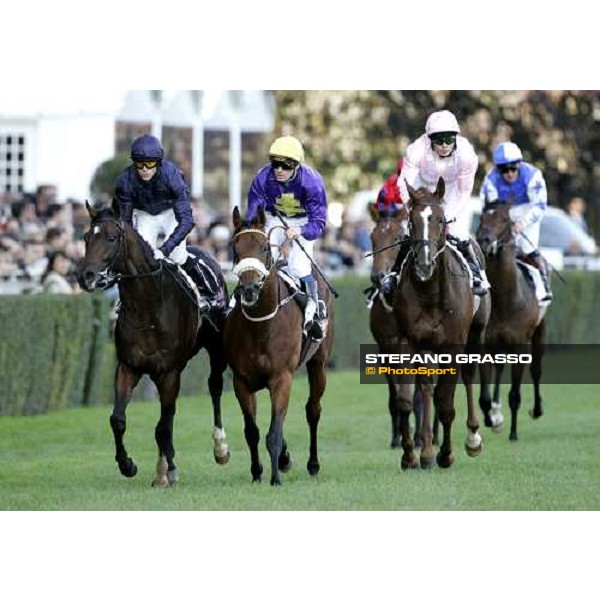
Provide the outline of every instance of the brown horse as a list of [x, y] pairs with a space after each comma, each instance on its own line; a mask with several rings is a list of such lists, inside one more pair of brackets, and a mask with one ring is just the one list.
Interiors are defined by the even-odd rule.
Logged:
[[[115, 336], [117, 363], [115, 378], [115, 404], [110, 420], [116, 447], [116, 459], [120, 472], [127, 477], [135, 476], [138, 468], [126, 451], [123, 441], [126, 428], [126, 409], [134, 388], [143, 374], [148, 374], [158, 388], [162, 413], [154, 432], [159, 454], [154, 485], [165, 487], [178, 481], [178, 472], [174, 462], [173, 423], [180, 386], [180, 375], [189, 361], [202, 347], [207, 350], [210, 360], [209, 391], [213, 402], [214, 423], [213, 434], [215, 459], [220, 465], [228, 462], [229, 454], [221, 418], [221, 397], [223, 386], [223, 372], [227, 367], [222, 342], [222, 336], [213, 325], [202, 319], [191, 291], [186, 291], [176, 275], [176, 268], [165, 261], [156, 261], [150, 247], [130, 225], [121, 223], [111, 208], [96, 209], [87, 204], [92, 226], [85, 236], [86, 253], [80, 264], [78, 279], [83, 289], [90, 292], [104, 285], [107, 276], [118, 280], [121, 305], [116, 325]], [[225, 296], [227, 292], [219, 266], [209, 255], [203, 253], [202, 258], [216, 274]]]
[[[401, 270], [399, 282], [394, 298], [394, 310], [397, 321], [399, 338], [408, 340], [407, 349], [418, 351], [448, 352], [452, 357], [457, 352], [468, 352], [482, 343], [489, 314], [489, 296], [478, 298], [473, 295], [467, 270], [458, 252], [451, 249], [446, 240], [446, 220], [444, 215], [443, 200], [445, 189], [444, 181], [441, 177], [433, 194], [423, 187], [416, 191], [409, 184], [410, 206], [409, 225], [411, 248]], [[437, 413], [443, 428], [443, 440], [436, 458], [439, 466], [447, 468], [454, 462], [451, 440], [451, 429], [455, 414], [454, 397], [458, 374], [458, 367], [454, 359], [450, 365], [443, 365], [444, 374], [439, 374], [433, 394]], [[482, 445], [473, 396], [472, 386], [475, 375], [475, 365], [468, 364], [462, 367], [462, 378], [466, 388], [468, 409], [466, 450], [471, 457], [481, 453]], [[418, 374], [417, 383], [423, 395], [424, 410], [422, 432], [421, 468], [433, 467], [434, 456], [431, 417], [432, 386], [429, 380]], [[403, 454], [401, 464], [403, 468], [416, 468], [418, 464], [413, 452], [414, 445], [409, 432], [408, 419], [412, 406], [410, 397], [402, 396], [401, 401], [401, 423]]]
[[[271, 422], [266, 441], [271, 461], [271, 485], [281, 485], [280, 471], [286, 473], [291, 466], [291, 459], [283, 433], [283, 426], [288, 407], [294, 373], [301, 363], [303, 314], [295, 299], [297, 292], [292, 291], [279, 274], [273, 258], [269, 236], [264, 230], [265, 216], [263, 209], [251, 223], [243, 223], [237, 206], [233, 212], [234, 235], [232, 240], [235, 266], [234, 271], [239, 279], [235, 294], [238, 302], [226, 319], [224, 337], [228, 360], [233, 372], [233, 384], [244, 418], [246, 440], [251, 454], [251, 472], [253, 480], [260, 482], [263, 470], [258, 451], [259, 431], [256, 421], [257, 409], [256, 392], [265, 388], [269, 390], [271, 402]], [[317, 432], [321, 411], [321, 399], [326, 386], [326, 364], [331, 352], [333, 337], [333, 315], [329, 291], [319, 278], [319, 292], [327, 307], [328, 321], [324, 339], [306, 363], [310, 388], [306, 409], [306, 415], [310, 431], [310, 452], [307, 468], [310, 475], [316, 475], [320, 468], [317, 450]]]
[[[483, 211], [477, 235], [478, 242], [486, 255], [492, 298], [492, 312], [486, 335], [486, 344], [501, 352], [522, 352], [531, 349], [532, 361], [530, 369], [534, 385], [534, 407], [529, 414], [536, 419], [542, 416], [542, 398], [540, 393], [541, 365], [544, 346], [545, 317], [546, 307], [539, 307], [533, 287], [527, 282], [524, 274], [517, 261], [518, 255], [509, 212], [513, 203], [489, 203]], [[490, 396], [489, 383], [491, 376], [491, 365], [482, 365], [480, 406], [485, 416], [485, 424], [499, 430], [503, 421], [500, 396], [500, 381], [504, 366], [497, 363], [493, 401]], [[517, 440], [517, 416], [521, 401], [520, 387], [524, 369], [524, 364], [513, 364], [511, 371], [511, 388], [509, 394], [509, 404], [511, 412], [510, 440]]]
[[[392, 353], [396, 351], [399, 343], [398, 333], [392, 306], [386, 301], [382, 287], [383, 280], [392, 270], [398, 250], [396, 243], [408, 233], [408, 210], [404, 207], [393, 213], [379, 211], [375, 204], [369, 204], [370, 215], [375, 224], [371, 237], [374, 254], [371, 272], [371, 282], [375, 293], [370, 311], [370, 329], [381, 353]], [[388, 394], [388, 406], [391, 419], [392, 433], [390, 446], [396, 448], [401, 447], [400, 412], [400, 404], [399, 383], [396, 376], [392, 374], [387, 374]], [[417, 390], [416, 397], [412, 399], [416, 422], [415, 433], [416, 445], [420, 446], [420, 429], [422, 414], [422, 404], [420, 400], [420, 395]], [[409, 386], [403, 391], [403, 395], [411, 394]], [[377, 250], [381, 248], [386, 250]]]

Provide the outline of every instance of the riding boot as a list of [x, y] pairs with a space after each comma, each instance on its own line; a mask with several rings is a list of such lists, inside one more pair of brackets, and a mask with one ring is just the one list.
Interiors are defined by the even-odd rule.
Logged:
[[189, 256], [185, 263], [181, 265], [184, 270], [192, 279], [197, 286], [200, 297], [200, 311], [202, 315], [216, 308], [215, 312], [221, 312], [224, 307], [222, 306], [223, 302], [222, 294], [219, 289], [214, 289], [209, 285], [196, 260]]
[[457, 248], [465, 258], [472, 272], [473, 278], [473, 293], [476, 295], [482, 296], [486, 294], [488, 288], [485, 282], [480, 263], [471, 243], [471, 240], [460, 240], [456, 245]]
[[304, 329], [307, 335], [308, 335], [315, 340], [321, 340], [323, 337], [322, 321], [320, 313], [317, 282], [312, 275], [302, 279], [305, 284], [307, 295], [309, 296], [305, 310], [305, 322]]
[[553, 294], [551, 288], [550, 273], [547, 262], [538, 250], [526, 255], [526, 261], [533, 266], [537, 268], [540, 273], [545, 288], [546, 294], [542, 301], [553, 299]]
[[411, 246], [410, 238], [406, 236], [400, 241], [398, 253], [391, 272], [382, 279], [382, 288], [385, 299], [390, 305], [393, 301], [393, 297], [397, 287], [399, 273], [402, 265], [410, 250]]

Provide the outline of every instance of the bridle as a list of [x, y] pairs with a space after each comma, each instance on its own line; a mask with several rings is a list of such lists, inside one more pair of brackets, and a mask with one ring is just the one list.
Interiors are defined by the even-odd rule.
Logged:
[[[444, 218], [439, 221], [439, 227], [441, 231], [441, 234], [437, 240], [419, 239], [415, 239], [413, 235], [413, 224], [410, 218], [415, 205], [410, 208], [408, 226], [411, 243], [411, 251], [415, 257], [418, 255], [422, 248], [430, 246], [432, 255], [431, 262], [434, 263], [439, 255], [443, 252], [447, 244], [445, 229], [447, 225], [454, 221], [449, 221]], [[440, 207], [439, 203], [423, 202], [418, 202], [417, 206], [421, 206]]]

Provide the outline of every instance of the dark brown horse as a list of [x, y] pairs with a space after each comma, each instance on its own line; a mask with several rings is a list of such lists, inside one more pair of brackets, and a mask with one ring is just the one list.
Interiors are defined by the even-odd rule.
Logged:
[[[482, 250], [486, 254], [488, 276], [491, 284], [492, 306], [491, 318], [486, 333], [486, 344], [501, 352], [528, 352], [531, 348], [532, 360], [530, 369], [534, 386], [534, 405], [529, 414], [536, 419], [542, 416], [542, 398], [540, 392], [541, 366], [544, 347], [545, 316], [546, 307], [539, 307], [533, 287], [527, 282], [524, 273], [517, 263], [518, 253], [509, 213], [512, 203], [491, 203], [485, 207], [481, 217], [477, 238]], [[500, 383], [504, 365], [496, 364], [493, 401], [490, 395], [491, 365], [482, 365], [482, 382], [480, 406], [485, 416], [485, 424], [499, 430], [503, 421], [501, 410]], [[511, 417], [510, 440], [518, 440], [517, 416], [521, 401], [520, 387], [525, 365], [514, 363], [511, 367], [511, 386], [509, 394]]]
[[[283, 426], [289, 403], [293, 376], [301, 361], [303, 314], [294, 298], [295, 294], [279, 275], [273, 259], [269, 235], [264, 231], [265, 215], [262, 209], [252, 223], [244, 223], [237, 208], [233, 212], [234, 235], [232, 240], [235, 266], [234, 271], [239, 279], [235, 294], [238, 302], [226, 319], [224, 337], [228, 360], [233, 372], [234, 389], [244, 417], [245, 435], [251, 456], [251, 472], [253, 481], [260, 481], [263, 470], [258, 450], [259, 430], [256, 422], [257, 408], [256, 393], [262, 389], [269, 389], [271, 403], [271, 420], [266, 442], [271, 461], [271, 485], [281, 485], [280, 472], [287, 472], [291, 466], [291, 459], [283, 433]], [[333, 315], [329, 291], [319, 278], [319, 293], [327, 305], [328, 322], [324, 340], [306, 363], [310, 388], [306, 409], [306, 415], [310, 431], [310, 452], [307, 468], [310, 475], [316, 475], [320, 468], [317, 450], [317, 432], [321, 411], [321, 399], [326, 386], [326, 365], [331, 352], [333, 337]]]
[[[226, 361], [222, 343], [222, 335], [211, 324], [200, 317], [196, 302], [190, 291], [186, 292], [177, 277], [174, 266], [155, 259], [151, 248], [130, 225], [121, 223], [111, 208], [96, 209], [88, 205], [88, 211], [91, 217], [91, 227], [85, 236], [86, 253], [79, 267], [79, 282], [83, 289], [90, 292], [102, 285], [108, 275], [117, 277], [121, 305], [116, 325], [115, 336], [117, 360], [114, 409], [110, 419], [116, 447], [116, 461], [121, 473], [127, 477], [135, 476], [138, 468], [126, 451], [123, 441], [126, 428], [126, 409], [134, 388], [143, 374], [148, 374], [157, 387], [160, 396], [161, 414], [155, 432], [159, 454], [154, 485], [165, 486], [178, 481], [178, 472], [174, 462], [173, 423], [180, 386], [180, 377], [189, 360], [203, 347], [207, 350], [210, 360], [209, 391], [213, 402], [214, 422], [213, 434], [215, 459], [221, 465], [229, 460], [229, 452], [221, 419], [221, 398]], [[224, 293], [228, 293], [218, 264], [208, 254], [202, 254], [203, 258], [218, 275]]]
[[[478, 298], [473, 295], [466, 268], [458, 253], [449, 246], [446, 239], [446, 221], [443, 208], [444, 182], [441, 178], [433, 195], [425, 187], [417, 190], [408, 185], [410, 197], [409, 233], [411, 241], [411, 249], [402, 267], [398, 286], [394, 299], [394, 310], [397, 321], [399, 338], [408, 340], [407, 349], [422, 352], [444, 353], [445, 348], [452, 357], [458, 352], [468, 352], [482, 343], [489, 314], [489, 296]], [[454, 397], [458, 376], [458, 365], [454, 361], [448, 365], [439, 365], [445, 373], [439, 374], [433, 395], [437, 413], [443, 428], [443, 440], [436, 458], [439, 466], [450, 467], [454, 460], [451, 441], [451, 429], [455, 414]], [[468, 410], [466, 451], [471, 457], [481, 453], [482, 445], [472, 389], [476, 365], [463, 365], [461, 372], [466, 389]], [[418, 374], [417, 383], [423, 395], [424, 410], [422, 432], [421, 468], [428, 468], [433, 465], [434, 457], [431, 417], [432, 386], [429, 380]], [[401, 422], [403, 454], [402, 468], [414, 468], [418, 466], [408, 425], [412, 402], [411, 397], [401, 396]]]
[[[386, 301], [382, 287], [383, 280], [392, 270], [398, 250], [396, 243], [408, 233], [408, 210], [402, 207], [394, 213], [379, 211], [374, 204], [369, 204], [370, 215], [375, 224], [371, 237], [374, 254], [371, 272], [371, 282], [375, 293], [370, 311], [370, 329], [381, 353], [392, 353], [396, 351], [399, 343], [398, 332], [393, 311], [393, 306]], [[391, 420], [392, 435], [390, 444], [392, 448], [401, 448], [400, 411], [400, 396], [399, 383], [396, 376], [392, 374], [387, 374], [388, 394], [388, 404]], [[422, 404], [420, 400], [420, 395], [417, 391], [417, 397], [412, 399], [416, 422], [415, 431], [416, 444], [420, 446], [420, 427], [422, 415]], [[409, 387], [402, 391], [404, 395], [411, 394]], [[388, 248], [384, 250], [377, 249]]]

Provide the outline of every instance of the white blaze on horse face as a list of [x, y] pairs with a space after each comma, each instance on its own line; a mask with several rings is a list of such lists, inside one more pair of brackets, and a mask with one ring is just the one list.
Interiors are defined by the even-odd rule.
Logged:
[[[430, 206], [427, 206], [423, 211], [419, 213], [419, 214], [423, 221], [423, 240], [429, 241], [429, 218], [432, 214], [432, 210]], [[424, 247], [426, 260], [429, 261], [430, 257], [430, 249], [428, 244]]]
[[96, 225], [93, 230], [93, 234], [96, 235], [98, 235], [100, 232], [100, 227], [97, 225]]

